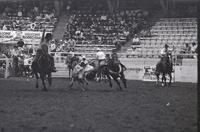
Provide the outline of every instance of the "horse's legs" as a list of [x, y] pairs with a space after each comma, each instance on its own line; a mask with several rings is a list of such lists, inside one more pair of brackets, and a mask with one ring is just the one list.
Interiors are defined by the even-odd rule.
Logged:
[[121, 91], [122, 89], [122, 88], [120, 84], [120, 83], [115, 75], [111, 75], [115, 81], [118, 85], [120, 89]]
[[119, 74], [121, 75], [120, 78], [123, 83], [126, 89], [127, 87], [126, 81], [124, 73]]
[[71, 78], [70, 75], [71, 69], [69, 67], [69, 80]]
[[162, 86], [166, 86], [166, 78], [164, 73], [163, 72], [162, 79]]
[[43, 90], [46, 91], [47, 91], [47, 89], [45, 83], [45, 74], [40, 74], [40, 77], [42, 81], [43, 86]]
[[109, 74], [106, 74], [107, 77], [109, 82], [110, 87], [112, 87], [112, 83], [111, 78]]
[[37, 73], [35, 73], [36, 81], [36, 88], [38, 88], [39, 87], [38, 82], [39, 77]]
[[154, 74], [155, 74], [157, 79], [156, 83], [158, 86], [159, 80], [159, 78], [160, 74], [157, 69], [157, 65], [156, 67], [156, 70]]
[[170, 78], [169, 85], [170, 86], [171, 85], [172, 75], [170, 72], [169, 74], [168, 74]]
[[52, 79], [51, 75], [52, 77], [51, 73], [52, 72], [48, 73], [48, 83], [50, 87], [52, 84]]
[[74, 81], [74, 77], [72, 77], [70, 82], [69, 87], [72, 88]]

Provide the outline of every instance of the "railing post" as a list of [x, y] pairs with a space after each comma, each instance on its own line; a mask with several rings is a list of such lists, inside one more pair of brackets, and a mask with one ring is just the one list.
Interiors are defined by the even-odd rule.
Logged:
[[6, 58], [6, 62], [5, 73], [5, 78], [8, 78], [9, 74], [9, 58]]

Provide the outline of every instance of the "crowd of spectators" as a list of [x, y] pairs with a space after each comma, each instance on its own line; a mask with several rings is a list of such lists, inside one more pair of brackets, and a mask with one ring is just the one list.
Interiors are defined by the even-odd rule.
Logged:
[[186, 43], [184, 47], [182, 47], [181, 52], [181, 53], [192, 54], [190, 53], [194, 54], [197, 53], [197, 45], [194, 41], [192, 44]]
[[5, 5], [2, 1], [0, 8], [0, 19], [1, 17], [0, 24], [0, 29], [3, 30], [17, 30], [34, 31], [43, 30], [43, 28], [45, 28], [50, 31], [52, 31], [57, 21], [57, 19], [55, 15], [55, 10], [52, 2], [45, 3], [41, 6], [40, 7], [39, 3], [31, 2], [26, 2], [18, 3], [20, 2], [14, 3], [5, 3]]
[[73, 38], [69, 38], [71, 39], [66, 40], [68, 39], [63, 40], [61, 39], [62, 40], [55, 39], [54, 41], [54, 39], [50, 41], [50, 51], [53, 52], [68, 52], [76, 50], [75, 49], [76, 42], [75, 41]]
[[72, 11], [69, 23], [67, 23], [66, 28], [65, 39], [68, 39], [67, 40], [71, 38], [75, 39], [76, 43], [81, 44], [83, 43], [88, 44], [100, 44], [98, 45], [105, 44], [110, 45], [114, 44], [119, 47], [124, 44], [128, 41], [131, 40], [134, 35], [135, 34], [139, 34], [142, 29], [147, 29], [149, 25], [147, 21], [149, 13], [148, 11], [137, 9], [139, 10], [123, 10], [117, 11], [112, 14], [111, 15], [108, 11], [102, 10], [98, 10], [94, 11], [88, 10], [80, 10]]

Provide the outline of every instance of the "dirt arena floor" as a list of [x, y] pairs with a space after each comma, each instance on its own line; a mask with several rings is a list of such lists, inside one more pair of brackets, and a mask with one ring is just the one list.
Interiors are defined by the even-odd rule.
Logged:
[[69, 90], [68, 86], [69, 82], [67, 79], [53, 79], [53, 86], [46, 92], [41, 91], [41, 87], [38, 89], [35, 88], [35, 83], [33, 79], [29, 80], [21, 78], [12, 78], [8, 79], [0, 79], [0, 132], [197, 132], [197, 91], [196, 84], [190, 83], [173, 83], [171, 87], [166, 87], [156, 86], [154, 82], [128, 81], [128, 89], [124, 90], [123, 92], [116, 90], [116, 85], [112, 88], [108, 87], [108, 84], [92, 82], [87, 86], [87, 91], [83, 92], [81, 91], [79, 86], [75, 85], [73, 89]]

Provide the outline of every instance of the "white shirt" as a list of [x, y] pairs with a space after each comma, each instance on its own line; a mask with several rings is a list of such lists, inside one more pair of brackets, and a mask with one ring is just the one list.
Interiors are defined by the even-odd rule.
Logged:
[[192, 53], [193, 52], [195, 52], [197, 48], [197, 45], [193, 46], [191, 48]]
[[140, 41], [138, 37], [137, 38], [133, 38], [132, 42], [135, 42], [133, 43], [138, 42]]
[[168, 52], [171, 52], [173, 50], [169, 49], [166, 51], [166, 49], [164, 47], [162, 50], [161, 48], [160, 54], [163, 55], [164, 55]]
[[96, 56], [98, 60], [101, 60], [106, 59], [106, 56], [104, 52], [100, 51], [96, 53]]

